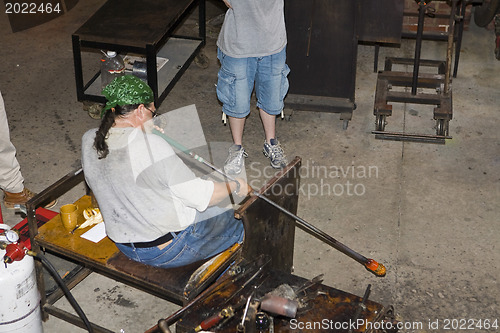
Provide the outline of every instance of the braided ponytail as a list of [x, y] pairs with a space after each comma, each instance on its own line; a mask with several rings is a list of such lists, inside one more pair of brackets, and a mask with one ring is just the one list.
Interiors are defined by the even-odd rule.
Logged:
[[114, 124], [115, 120], [115, 113], [109, 108], [104, 115], [99, 128], [96, 132], [96, 136], [94, 140], [94, 147], [97, 151], [98, 157], [100, 159], [104, 158], [109, 154], [108, 146], [105, 140], [109, 130]]
[[103, 117], [99, 128], [96, 132], [96, 136], [94, 140], [94, 148], [96, 149], [99, 159], [105, 158], [109, 153], [108, 146], [106, 142], [106, 138], [110, 129], [115, 123], [115, 118], [125, 116], [130, 112], [138, 108], [140, 104], [133, 104], [129, 105], [125, 105], [121, 106], [118, 105], [113, 108], [106, 111]]

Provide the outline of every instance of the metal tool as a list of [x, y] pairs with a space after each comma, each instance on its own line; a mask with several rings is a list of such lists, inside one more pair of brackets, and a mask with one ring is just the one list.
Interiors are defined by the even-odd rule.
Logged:
[[210, 329], [218, 324], [224, 319], [233, 317], [235, 312], [232, 306], [228, 306], [215, 315], [203, 321], [192, 331], [197, 332], [198, 332]]
[[75, 231], [80, 228], [80, 227], [79, 223], [71, 232], [71, 234], [74, 234]]
[[[246, 286], [251, 282], [259, 275], [262, 273], [264, 267], [262, 266], [246, 281], [245, 282], [231, 297], [227, 298], [224, 304], [228, 304], [235, 296], [245, 289]], [[254, 287], [256, 289], [267, 279], [268, 275], [266, 275], [261, 281], [259, 285]]]
[[[235, 304], [226, 306], [221, 311], [205, 320], [197, 326], [194, 330], [194, 332], [198, 332], [202, 330], [207, 330], [212, 328], [218, 325], [222, 325], [224, 324], [223, 320], [227, 320], [233, 317], [237, 311], [241, 309], [245, 305], [244, 299], [240, 293], [244, 290], [246, 286], [262, 273], [263, 267], [262, 266], [236, 291], [228, 298], [226, 300], [223, 305], [227, 305], [235, 296], [240, 295], [241, 300], [237, 300]], [[245, 318], [251, 308], [255, 310], [253, 313], [255, 314], [259, 303], [258, 300], [256, 305], [252, 304], [251, 306], [251, 301], [254, 290], [248, 299], [246, 309], [247, 314], [243, 318], [243, 324], [245, 319]], [[259, 285], [259, 286], [255, 286], [255, 290], [259, 287], [267, 277], [266, 275]]]
[[275, 295], [267, 294], [263, 299], [261, 303], [261, 309], [264, 311], [269, 312], [276, 315], [284, 316], [290, 318], [295, 318], [297, 311], [298, 307], [298, 303], [297, 301]]
[[[173, 324], [179, 320], [185, 313], [187, 311], [207, 297], [217, 288], [218, 288], [225, 284], [233, 284], [239, 280], [246, 277], [250, 274], [255, 273], [242, 285], [244, 286], [234, 293], [224, 304], [224, 305], [244, 288], [251, 281], [257, 276], [270, 261], [270, 258], [266, 256], [261, 256], [254, 261], [244, 266], [239, 266], [240, 262], [235, 264], [239, 273], [233, 274], [229, 273], [217, 283], [211, 285], [196, 297], [183, 307], [178, 310], [168, 317], [164, 319], [166, 325], [168, 326]], [[144, 333], [149, 333], [158, 332], [159, 327], [156, 325]]]
[[[262, 273], [264, 266], [262, 266], [249, 278], [229, 297], [225, 301], [221, 306], [227, 306], [218, 313], [205, 320], [193, 330], [197, 332], [202, 329], [206, 330], [216, 326], [216, 325], [223, 326], [225, 322], [234, 316], [236, 312], [240, 310], [245, 305], [244, 298], [241, 294], [252, 281], [259, 276], [262, 277]], [[246, 315], [243, 318], [243, 324], [246, 317], [254, 318], [260, 303], [258, 300], [251, 301], [256, 288], [257, 290], [269, 276], [268, 274], [261, 279], [259, 284], [254, 286], [254, 289], [247, 301]], [[227, 305], [237, 296], [241, 297], [230, 305]]]
[[[331, 246], [350, 257], [361, 264], [364, 265], [367, 270], [379, 277], [386, 275], [386, 267], [373, 259], [367, 258], [351, 249], [316, 227], [269, 199], [257, 191], [252, 188], [252, 194], [263, 200], [295, 220], [304, 230], [310, 233]], [[230, 176], [222, 170], [200, 156], [194, 153], [173, 139], [169, 137], [157, 129], [153, 129], [153, 133], [161, 137], [170, 144], [185, 154], [191, 157], [197, 161], [212, 169], [221, 175], [226, 179], [237, 182], [235, 178]]]
[[247, 314], [251, 299], [252, 299], [253, 294], [248, 297], [247, 301], [242, 318], [241, 323], [240, 322], [237, 326], [237, 331], [239, 332], [243, 332], [245, 331], [245, 327], [244, 324]]
[[320, 274], [312, 279], [307, 281], [296, 290], [295, 289], [295, 293], [297, 296], [302, 292], [316, 285], [320, 284], [323, 280], [324, 274]]
[[[370, 293], [371, 285], [372, 284], [369, 284], [366, 289], [363, 297], [360, 303], [359, 303], [353, 318], [352, 321], [353, 322], [357, 322], [361, 314], [362, 310], [366, 309], [366, 308], [365, 304], [368, 299]], [[348, 332], [348, 333], [352, 333], [354, 329], [350, 328]]]
[[163, 333], [171, 333], [171, 330], [169, 328], [165, 319], [160, 319], [158, 322], [158, 327], [161, 331]]

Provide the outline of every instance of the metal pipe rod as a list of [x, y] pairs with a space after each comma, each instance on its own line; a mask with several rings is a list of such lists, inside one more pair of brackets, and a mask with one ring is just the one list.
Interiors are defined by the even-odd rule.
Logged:
[[455, 62], [454, 66], [453, 77], [456, 78], [457, 76], [459, 60], [461, 47], [461, 44], [465, 22], [465, 17], [466, 11], [467, 1], [462, 0], [461, 3], [459, 17], [458, 16], [459, 22], [458, 32], [457, 34], [455, 50]]
[[411, 94], [416, 95], [418, 83], [419, 68], [420, 62], [421, 51], [422, 43], [422, 38], [424, 26], [425, 12], [427, 8], [427, 3], [424, 1], [419, 1], [419, 12], [417, 29], [416, 40], [415, 52], [413, 72], [412, 87]]
[[451, 76], [452, 59], [453, 55], [453, 49], [455, 29], [454, 30], [455, 24], [455, 20], [457, 0], [452, 0], [450, 16], [449, 20], [448, 39], [447, 47], [446, 66], [445, 78], [444, 87], [444, 94], [448, 94], [450, 90]]

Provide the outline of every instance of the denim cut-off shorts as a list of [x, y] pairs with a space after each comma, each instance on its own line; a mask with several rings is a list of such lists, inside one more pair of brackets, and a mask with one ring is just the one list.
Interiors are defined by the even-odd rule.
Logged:
[[218, 73], [217, 94], [218, 99], [223, 103], [223, 111], [226, 115], [237, 118], [245, 118], [250, 112], [250, 101], [254, 86], [257, 100], [257, 107], [272, 115], [276, 115], [280, 114], [283, 108], [284, 104], [283, 100], [288, 91], [289, 85], [287, 77], [290, 71], [286, 63], [286, 47], [281, 52], [271, 55], [263, 57], [235, 58], [226, 55], [218, 48], [218, 58], [221, 64], [221, 67]]
[[238, 220], [234, 217], [234, 211], [230, 209], [223, 209], [217, 206], [212, 206], [203, 212], [196, 215], [195, 223], [175, 235], [171, 243], [161, 250], [157, 246], [146, 248], [138, 248], [117, 243], [116, 244], [120, 251], [132, 260], [153, 266], [164, 268], [172, 268], [182, 266], [211, 257], [225, 250], [234, 244], [243, 242], [244, 230], [242, 221]]

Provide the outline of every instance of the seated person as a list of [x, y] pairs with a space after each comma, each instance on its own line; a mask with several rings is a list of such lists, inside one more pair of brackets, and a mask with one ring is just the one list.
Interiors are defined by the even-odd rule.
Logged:
[[152, 89], [135, 76], [127, 75], [113, 80], [103, 91], [107, 101], [99, 129], [87, 130], [82, 139], [82, 164], [86, 180], [96, 198], [104, 220], [107, 235], [126, 256], [135, 261], [162, 268], [178, 267], [213, 256], [238, 242], [242, 242], [244, 233], [243, 222], [234, 218], [234, 211], [216, 206], [233, 192], [242, 197], [246, 196], [251, 189], [243, 178], [227, 183], [205, 180], [197, 177], [176, 154], [167, 141], [152, 132], [152, 118], [156, 115]]

